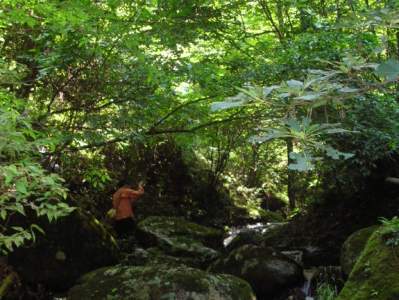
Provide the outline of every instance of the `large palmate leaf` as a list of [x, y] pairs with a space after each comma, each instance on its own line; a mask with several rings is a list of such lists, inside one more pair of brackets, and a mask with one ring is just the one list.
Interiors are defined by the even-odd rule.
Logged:
[[393, 81], [399, 78], [399, 61], [392, 59], [389, 60], [379, 65], [376, 71], [378, 75], [379, 75], [386, 78], [387, 80], [392, 81]]
[[313, 163], [314, 159], [309, 153], [303, 152], [291, 152], [289, 155], [293, 162], [288, 165], [288, 169], [303, 172], [309, 171], [314, 169], [314, 165]]
[[347, 153], [339, 151], [328, 145], [324, 147], [326, 155], [333, 159], [337, 160], [340, 159], [348, 159], [354, 156], [355, 155], [351, 153]]

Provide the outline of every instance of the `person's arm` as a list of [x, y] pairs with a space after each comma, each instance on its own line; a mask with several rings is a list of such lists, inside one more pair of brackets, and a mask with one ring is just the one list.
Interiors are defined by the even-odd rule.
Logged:
[[113, 208], [116, 209], [120, 206], [119, 205], [120, 201], [119, 192], [117, 192], [113, 195], [112, 200]]
[[138, 190], [129, 189], [127, 190], [129, 193], [130, 198], [131, 196], [131, 202], [133, 202], [140, 198], [144, 193], [144, 189], [142, 185], [140, 185], [138, 189]]

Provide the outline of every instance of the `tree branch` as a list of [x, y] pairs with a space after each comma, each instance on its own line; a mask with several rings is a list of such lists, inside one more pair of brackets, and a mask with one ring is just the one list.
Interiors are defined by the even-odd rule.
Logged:
[[173, 109], [160, 119], [154, 124], [152, 125], [148, 131], [150, 133], [158, 126], [160, 125], [175, 113], [181, 109], [189, 105], [207, 100], [208, 100], [214, 97], [215, 96], [208, 96], [206, 97], [205, 97], [190, 101], [183, 103], [180, 105], [179, 105]]

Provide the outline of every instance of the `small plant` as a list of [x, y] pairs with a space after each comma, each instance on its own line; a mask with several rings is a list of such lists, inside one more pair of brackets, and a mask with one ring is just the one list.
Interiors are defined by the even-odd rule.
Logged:
[[393, 247], [399, 246], [399, 217], [395, 216], [390, 220], [386, 218], [380, 218], [380, 222], [382, 223], [382, 230], [381, 232], [385, 239], [386, 237], [385, 243], [390, 246], [395, 246]]
[[334, 300], [337, 296], [337, 288], [334, 286], [330, 284], [323, 282], [324, 283], [320, 283], [317, 287], [316, 292], [317, 297], [315, 298], [318, 300]]

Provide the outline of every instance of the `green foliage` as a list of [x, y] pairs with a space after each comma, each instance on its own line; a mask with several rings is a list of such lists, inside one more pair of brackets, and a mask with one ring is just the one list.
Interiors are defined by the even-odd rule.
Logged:
[[103, 189], [106, 184], [110, 182], [111, 179], [106, 169], [94, 168], [90, 169], [89, 169], [84, 173], [84, 177], [83, 182], [87, 182], [97, 189]]
[[[361, 3], [325, 1], [225, 1], [222, 6], [219, 2], [183, 1], [66, 1], [51, 0], [47, 1], [2, 1], [0, 5], [0, 85], [5, 94], [16, 94], [21, 100], [15, 110], [30, 121], [22, 127], [23, 118], [18, 118], [20, 132], [6, 126], [7, 136], [0, 143], [5, 159], [13, 161], [18, 172], [29, 162], [36, 163], [41, 155], [52, 153], [50, 162], [75, 190], [108, 191], [125, 170], [117, 169], [125, 163], [106, 164], [108, 149], [114, 147], [129, 156], [130, 145], [144, 144], [157, 147], [154, 136], [178, 134], [182, 148], [194, 149], [204, 157], [215, 179], [228, 172], [239, 179], [241, 186], [259, 187], [265, 185], [274, 192], [287, 193], [293, 171], [307, 171], [306, 177], [301, 178], [306, 186], [318, 184], [315, 179], [339, 159], [347, 159], [341, 165], [352, 166], [366, 175], [375, 159], [394, 153], [398, 146], [395, 97], [398, 72], [395, 30], [398, 26], [397, 5], [392, 1], [386, 5], [377, 1]], [[34, 148], [23, 155], [27, 143]], [[10, 115], [7, 119], [12, 120], [19, 117]], [[257, 144], [245, 143], [249, 138]], [[15, 114], [7, 109], [3, 114]]]
[[382, 230], [382, 234], [385, 238], [385, 242], [387, 245], [395, 247], [399, 246], [399, 217], [395, 216], [390, 220], [386, 218], [381, 218], [380, 220], [383, 226], [381, 232]]
[[337, 288], [327, 283], [319, 283], [316, 290], [317, 299], [320, 300], [332, 300], [336, 299], [338, 293], [337, 292]]
[[386, 79], [390, 81], [394, 81], [399, 78], [399, 61], [391, 59], [379, 65], [377, 69], [377, 73], [381, 76], [386, 78]]
[[0, 217], [2, 221], [0, 228], [0, 252], [6, 253], [30, 240], [35, 240], [35, 231], [44, 233], [37, 225], [31, 224], [26, 228], [11, 225], [16, 215], [22, 215], [29, 220], [32, 210], [38, 217], [45, 216], [50, 222], [60, 217], [68, 215], [74, 208], [70, 207], [62, 201], [66, 199], [66, 190], [63, 186], [63, 180], [58, 175], [47, 173], [37, 162], [40, 153], [52, 146], [43, 139], [38, 138], [38, 133], [33, 130], [29, 121], [10, 105], [16, 99], [2, 92], [0, 102], [0, 156], [1, 160], [0, 167]]
[[331, 134], [346, 133], [350, 131], [338, 127], [341, 124], [312, 124], [310, 118], [304, 118], [300, 121], [293, 119], [283, 120], [283, 125], [278, 128], [272, 129], [265, 135], [261, 135], [254, 136], [250, 139], [252, 142], [259, 143], [268, 141], [274, 139], [292, 139], [294, 142], [298, 152], [290, 152], [290, 158], [295, 162], [288, 165], [288, 168], [293, 170], [302, 171], [312, 170], [314, 167], [312, 161], [319, 159], [312, 157], [312, 153], [316, 153], [321, 151], [333, 159], [337, 159], [342, 158], [347, 159], [353, 156], [353, 154], [340, 152], [329, 145], [323, 143], [322, 138], [327, 135]]
[[223, 185], [229, 192], [232, 203], [238, 207], [244, 208], [248, 213], [249, 216], [255, 218], [259, 218], [262, 214], [263, 209], [260, 207], [261, 199], [259, 198], [260, 188], [252, 188], [244, 186], [240, 181], [231, 174], [227, 174], [223, 176]]

